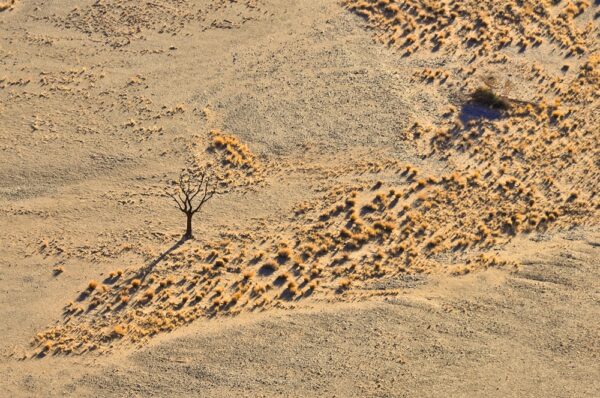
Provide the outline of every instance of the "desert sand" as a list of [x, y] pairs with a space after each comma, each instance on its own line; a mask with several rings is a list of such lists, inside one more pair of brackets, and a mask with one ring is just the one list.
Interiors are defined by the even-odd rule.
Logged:
[[[600, 3], [592, 1], [436, 0], [196, 0], [30, 0], [0, 1], [0, 397], [93, 396], [112, 397], [163, 396], [597, 397], [600, 393]], [[182, 239], [186, 219], [169, 196], [183, 169], [205, 170], [217, 192], [194, 216], [193, 239]]]

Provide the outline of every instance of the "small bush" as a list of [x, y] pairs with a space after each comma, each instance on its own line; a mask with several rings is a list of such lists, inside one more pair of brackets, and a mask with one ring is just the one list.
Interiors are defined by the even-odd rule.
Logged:
[[338, 292], [341, 292], [350, 288], [351, 284], [351, 280], [347, 278], [343, 278], [339, 283], [338, 288]]
[[282, 247], [278, 252], [278, 259], [283, 262], [285, 262], [289, 260], [291, 258], [292, 252], [288, 247]]
[[225, 266], [225, 262], [224, 259], [218, 259], [214, 262], [214, 266], [217, 268], [223, 267]]
[[510, 103], [506, 100], [500, 97], [494, 93], [491, 89], [487, 88], [479, 88], [471, 94], [471, 98], [474, 103], [491, 108], [501, 110], [508, 110], [510, 107]]
[[287, 288], [290, 294], [295, 295], [299, 292], [298, 285], [295, 281], [293, 281], [293, 280], [289, 282]]
[[118, 337], [123, 337], [126, 333], [126, 329], [121, 325], [115, 325], [113, 329], [113, 334]]

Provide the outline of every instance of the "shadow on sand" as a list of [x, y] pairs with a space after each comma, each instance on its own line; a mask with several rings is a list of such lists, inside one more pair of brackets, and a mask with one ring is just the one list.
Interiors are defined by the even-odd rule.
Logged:
[[169, 254], [178, 248], [189, 239], [184, 237], [182, 237], [172, 246], [168, 249], [162, 253], [155, 259], [150, 263], [144, 267], [140, 270], [137, 276], [139, 279], [143, 280], [151, 273], [155, 266], [165, 259]]

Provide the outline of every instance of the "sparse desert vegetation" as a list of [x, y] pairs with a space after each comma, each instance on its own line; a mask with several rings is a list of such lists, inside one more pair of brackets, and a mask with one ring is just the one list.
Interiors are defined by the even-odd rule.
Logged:
[[68, 2], [59, 6], [36, 0], [0, 2], [0, 64], [0, 150], [1, 316], [7, 379], [0, 386], [11, 396], [45, 395], [41, 386], [50, 385], [49, 395], [92, 396], [101, 385], [106, 395], [186, 396], [193, 390], [212, 395], [392, 396], [405, 395], [592, 396], [598, 390], [596, 356], [599, 198], [600, 166], [600, 6], [594, 1], [352, 0], [334, 1], [188, 0]]

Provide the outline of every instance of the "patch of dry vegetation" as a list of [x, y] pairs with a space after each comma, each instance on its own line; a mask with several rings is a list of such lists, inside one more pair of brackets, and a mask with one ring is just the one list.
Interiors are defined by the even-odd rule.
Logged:
[[216, 129], [209, 132], [212, 141], [209, 147], [209, 150], [216, 152], [221, 159], [221, 162], [225, 165], [237, 168], [248, 169], [252, 170], [256, 168], [256, 164], [254, 156], [246, 144], [241, 143], [239, 139], [235, 136], [226, 134], [220, 130]]
[[570, 54], [584, 54], [594, 37], [578, 27], [574, 20], [593, 5], [589, 0], [568, 1], [532, 0], [517, 1], [475, 0], [344, 0], [344, 4], [352, 11], [364, 17], [379, 31], [378, 39], [395, 47], [402, 48], [407, 55], [424, 48], [428, 49], [454, 51], [460, 48], [469, 49], [474, 54], [485, 55], [509, 46], [517, 46], [522, 49], [539, 46], [547, 40], [563, 49]]
[[[600, 123], [600, 76], [597, 38], [600, 31], [597, 20], [597, 4], [589, 1], [482, 1], [375, 0], [361, 1], [349, 0], [344, 2], [347, 8], [366, 18], [381, 40], [404, 50], [410, 55], [419, 50], [436, 51], [442, 49], [455, 53], [458, 65], [435, 69], [426, 68], [414, 77], [429, 83], [439, 82], [462, 97], [471, 92], [474, 103], [508, 111], [496, 120], [478, 119], [458, 121], [457, 104], [445, 115], [449, 122], [431, 126], [417, 123], [405, 134], [405, 139], [418, 142], [424, 156], [449, 161], [460, 174], [479, 173], [483, 186], [493, 180], [497, 186], [491, 193], [505, 195], [514, 190], [530, 195], [531, 206], [540, 206], [534, 213], [539, 220], [554, 222], [559, 213], [563, 226], [589, 222], [594, 219], [600, 206], [597, 196], [599, 176], [598, 127]], [[565, 63], [561, 70], [551, 70], [535, 61], [535, 57], [515, 57], [511, 51], [517, 49], [523, 52], [545, 44], [552, 48], [550, 57], [563, 58]], [[529, 93], [522, 89], [511, 97], [511, 69], [519, 70], [523, 82], [528, 82]], [[528, 208], [519, 204], [518, 215], [506, 213], [520, 221]], [[522, 201], [511, 199], [513, 206]]]
[[[219, 180], [222, 189], [248, 189], [263, 185], [265, 180], [265, 168], [247, 145], [234, 135], [226, 133], [218, 128], [211, 128], [208, 133], [208, 142], [204, 143], [201, 137], [190, 145], [190, 151], [193, 155], [190, 163], [198, 170], [208, 170]], [[214, 125], [215, 114], [208, 108], [204, 110], [210, 125]]]
[[[200, 24], [204, 30], [211, 29], [230, 29], [238, 27], [251, 20], [262, 17], [261, 0], [230, 1], [226, 0], [214, 0], [206, 4], [197, 4], [189, 0], [165, 0], [155, 1], [145, 6], [134, 0], [105, 0], [88, 6], [77, 7], [72, 10], [63, 18], [56, 18], [55, 22], [58, 26], [68, 29], [74, 29], [89, 35], [97, 35], [105, 38], [108, 44], [114, 47], [126, 46], [132, 41], [143, 37], [143, 31], [148, 30], [163, 34], [177, 35], [188, 25], [192, 23]], [[243, 14], [244, 18], [239, 17]]]

